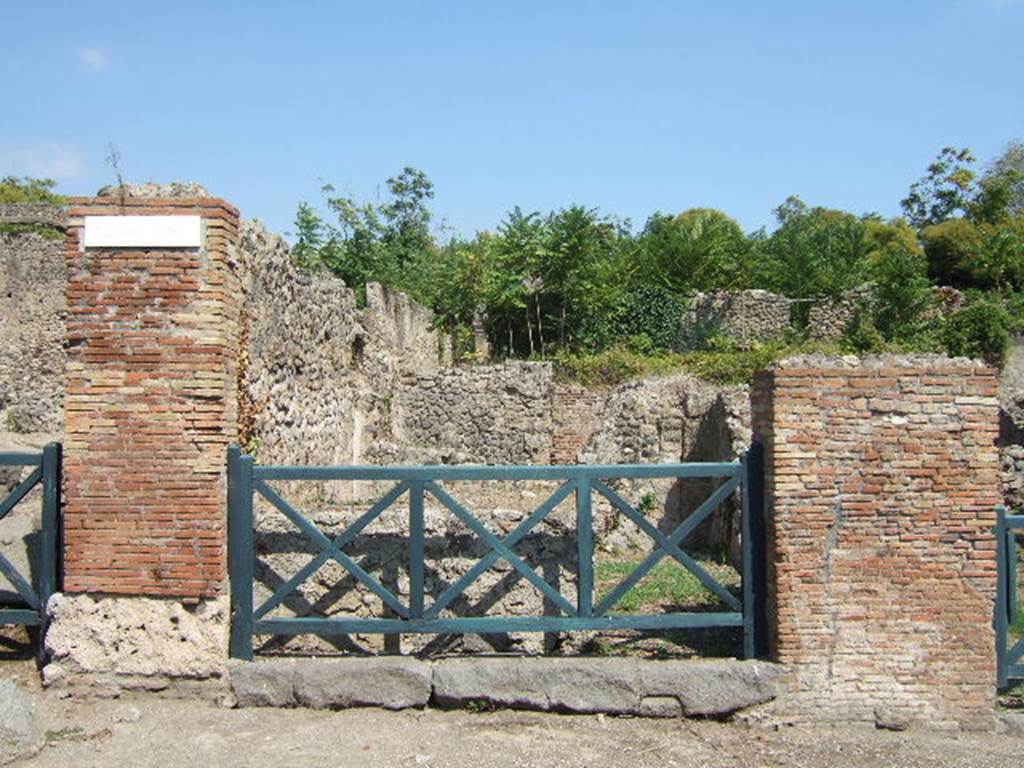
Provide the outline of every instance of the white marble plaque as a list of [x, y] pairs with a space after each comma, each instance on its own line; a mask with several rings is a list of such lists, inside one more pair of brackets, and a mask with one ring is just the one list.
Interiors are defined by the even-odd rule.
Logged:
[[155, 216], [125, 215], [121, 216], [86, 216], [84, 227], [84, 248], [120, 248], [127, 247], [150, 248], [199, 248], [202, 244], [202, 234], [201, 217], [197, 215], [177, 216]]

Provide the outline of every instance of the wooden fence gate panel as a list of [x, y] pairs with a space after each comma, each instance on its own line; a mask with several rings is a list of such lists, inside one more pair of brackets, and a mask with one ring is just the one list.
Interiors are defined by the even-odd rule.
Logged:
[[[262, 466], [233, 446], [229, 452], [229, 559], [232, 600], [231, 656], [251, 660], [253, 635], [332, 635], [358, 633], [404, 634], [440, 633], [557, 632], [579, 630], [657, 629], [742, 627], [746, 658], [763, 654], [764, 555], [763, 551], [762, 452], [757, 445], [737, 462], [641, 465], [344, 467]], [[256, 551], [254, 539], [253, 499], [258, 493], [318, 548], [316, 556], [281, 584], [264, 604], [254, 607], [253, 590]], [[397, 618], [348, 618], [302, 617], [267, 618], [328, 560], [338, 564], [355, 581], [378, 596]], [[390, 481], [395, 485], [333, 540], [271, 486], [272, 481]], [[465, 525], [489, 550], [477, 563], [427, 604], [424, 587], [424, 502], [428, 495]], [[438, 483], [461, 480], [478, 481], [557, 480], [560, 486], [510, 533], [497, 535]], [[722, 602], [728, 610], [635, 615], [611, 614], [612, 608], [665, 556], [674, 559]], [[656, 544], [652, 552], [595, 605], [594, 568], [593, 497], [598, 494]], [[404, 496], [408, 505], [407, 560], [409, 591], [407, 603], [343, 551], [361, 531]], [[515, 553], [516, 545], [561, 503], [575, 495], [576, 599], [571, 601]], [[524, 616], [443, 616], [459, 596], [501, 558], [557, 608], [560, 615]], [[740, 597], [733, 594], [682, 548], [684, 540], [737, 490], [741, 495], [743, 567]], [[661, 531], [610, 487], [609, 479], [652, 479], [715, 478], [720, 483], [705, 500], [670, 532]]]
[[60, 465], [61, 449], [59, 443], [47, 444], [41, 453], [0, 453], [0, 466], [32, 468], [29, 475], [12, 490], [0, 504], [0, 520], [6, 517], [37, 486], [42, 486], [41, 503], [41, 526], [39, 532], [38, 556], [34, 564], [34, 573], [21, 573], [4, 554], [0, 553], [0, 574], [14, 589], [20, 599], [17, 604], [0, 606], [0, 624], [38, 626], [44, 623], [47, 599], [59, 588], [60, 505], [61, 473]]
[[1009, 515], [1000, 507], [996, 531], [998, 567], [999, 566], [995, 622], [997, 645], [998, 687], [1005, 688], [1012, 679], [1024, 679], [1024, 614], [1020, 611], [1018, 584], [1019, 532], [1024, 531], [1024, 515]]

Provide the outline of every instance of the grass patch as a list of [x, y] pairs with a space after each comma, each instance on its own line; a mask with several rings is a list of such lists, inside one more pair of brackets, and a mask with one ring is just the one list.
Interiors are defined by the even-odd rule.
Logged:
[[[610, 611], [616, 614], [645, 613], [659, 613], [677, 609], [681, 606], [696, 608], [722, 605], [720, 599], [700, 582], [697, 577], [673, 561], [663, 560], [647, 573], [641, 581], [630, 589]], [[597, 603], [602, 600], [644, 560], [643, 556], [600, 561], [595, 564], [595, 580], [598, 594]], [[700, 563], [715, 578], [731, 591], [738, 590], [740, 583], [739, 575], [729, 565], [705, 561]]]

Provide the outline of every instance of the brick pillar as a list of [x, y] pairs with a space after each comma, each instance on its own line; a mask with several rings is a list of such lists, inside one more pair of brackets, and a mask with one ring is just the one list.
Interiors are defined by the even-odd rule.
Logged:
[[752, 396], [754, 434], [765, 443], [769, 562], [769, 640], [773, 657], [793, 669], [792, 711], [796, 717], [937, 725], [978, 724], [991, 714], [996, 676], [992, 619], [996, 584], [994, 525], [999, 486], [997, 381], [993, 370], [967, 362], [924, 358], [793, 359], [757, 376]]
[[[64, 460], [65, 490], [65, 592], [206, 598], [224, 592], [226, 573], [226, 446], [236, 438], [236, 372], [239, 290], [231, 262], [238, 237], [238, 211], [223, 201], [211, 198], [146, 199], [104, 197], [72, 200], [65, 252], [68, 271], [67, 308], [67, 369]], [[88, 247], [84, 217], [119, 217], [181, 216], [200, 217], [200, 247], [179, 247], [176, 238], [135, 229], [129, 219], [99, 223], [118, 226], [122, 232], [93, 238], [100, 246]], [[153, 242], [173, 243], [154, 248]]]

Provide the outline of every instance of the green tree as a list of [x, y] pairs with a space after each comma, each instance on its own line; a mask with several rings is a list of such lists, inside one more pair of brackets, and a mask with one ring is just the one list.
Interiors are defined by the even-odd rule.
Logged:
[[599, 216], [597, 210], [575, 205], [549, 215], [546, 225], [545, 257], [538, 276], [542, 282], [542, 290], [553, 306], [559, 347], [566, 347], [583, 340], [574, 337], [590, 318], [599, 317], [611, 310], [626, 278], [622, 274], [617, 282], [615, 257], [620, 228], [610, 219]]
[[1009, 334], [1010, 318], [1002, 304], [989, 298], [984, 298], [955, 313], [949, 319], [943, 332], [943, 340], [950, 355], [983, 359], [991, 365], [1000, 366], [1004, 363], [1009, 343]]
[[901, 205], [910, 223], [919, 230], [946, 221], [958, 213], [966, 214], [974, 197], [976, 173], [972, 168], [975, 159], [969, 148], [956, 148], [948, 146], [942, 149], [936, 158], [928, 167], [926, 175], [911, 186], [908, 196], [901, 201]]
[[744, 256], [749, 250], [747, 239], [735, 220], [718, 210], [703, 208], [693, 208], [673, 217], [658, 212], [650, 217], [641, 236], [641, 252], [643, 256], [643, 265], [640, 278], [646, 282], [660, 284], [676, 292], [696, 290], [723, 290], [736, 287], [740, 281]]
[[874, 303], [877, 309], [874, 322], [887, 341], [910, 341], [920, 337], [926, 332], [934, 304], [933, 287], [927, 275], [927, 262], [915, 232], [902, 219], [887, 223], [872, 220], [866, 223], [866, 242], [869, 249], [867, 259], [871, 278], [874, 285]]
[[484, 234], [471, 241], [453, 240], [438, 251], [435, 257], [422, 264], [423, 274], [421, 280], [422, 299], [432, 308], [438, 326], [457, 337], [470, 327], [476, 310], [487, 302], [487, 282], [493, 268], [493, 236]]
[[0, 179], [0, 204], [23, 203], [48, 203], [59, 205], [64, 203], [64, 197], [55, 193], [54, 189], [56, 182], [51, 179], [40, 179], [27, 177], [6, 176]]
[[1024, 286], [1024, 220], [1017, 218], [1006, 219], [997, 223], [979, 222], [966, 218], [956, 218], [925, 228], [922, 237], [930, 274], [938, 283], [964, 288], [996, 289], [1017, 288]]
[[387, 180], [387, 186], [391, 196], [389, 201], [378, 207], [377, 215], [383, 220], [381, 238], [390, 259], [399, 269], [419, 258], [434, 247], [434, 241], [430, 229], [432, 214], [427, 203], [434, 197], [433, 185], [424, 172], [407, 165], [400, 174]]
[[327, 222], [309, 203], [300, 203], [295, 222], [297, 240], [294, 251], [296, 261], [308, 266], [323, 265], [342, 278], [349, 286], [360, 287], [373, 280], [420, 294], [418, 283], [423, 270], [409, 269], [410, 265], [428, 260], [438, 250], [430, 229], [432, 216], [426, 202], [433, 197], [433, 185], [422, 171], [407, 166], [400, 174], [387, 180], [389, 198], [380, 204], [361, 203], [350, 197], [334, 195], [334, 187], [328, 184], [322, 188], [327, 207], [335, 219]]
[[774, 211], [779, 225], [771, 235], [757, 242], [756, 284], [795, 298], [806, 298], [824, 295], [835, 296], [860, 285], [867, 279], [869, 245], [866, 239], [866, 220], [845, 212], [819, 207], [810, 208], [798, 197], [790, 197]]
[[1004, 150], [990, 165], [983, 177], [982, 183], [993, 182], [1007, 194], [1006, 209], [1009, 215], [1016, 217], [1024, 216], [1024, 142], [1014, 140], [1008, 143]]
[[[539, 212], [524, 213], [517, 205], [505, 218], [498, 228], [498, 236], [494, 242], [495, 258], [492, 285], [499, 290], [494, 294], [497, 301], [495, 309], [504, 317], [506, 330], [517, 325], [520, 318], [525, 322], [529, 355], [544, 354], [545, 323], [542, 303], [545, 285], [541, 274], [547, 253], [546, 249], [547, 227]], [[514, 333], [509, 346], [514, 346]]]

